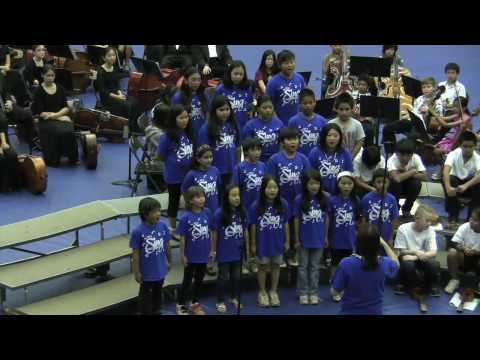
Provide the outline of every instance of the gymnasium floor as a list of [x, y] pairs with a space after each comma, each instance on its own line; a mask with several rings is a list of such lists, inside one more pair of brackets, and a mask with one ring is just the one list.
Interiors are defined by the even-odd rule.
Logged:
[[[131, 195], [128, 187], [111, 185], [111, 181], [128, 179], [128, 148], [126, 144], [114, 144], [101, 142], [102, 147], [97, 170], [88, 172], [83, 166], [73, 167], [48, 168], [49, 181], [47, 192], [37, 197], [25, 191], [12, 194], [0, 194], [0, 205], [3, 211], [0, 220], [0, 226], [42, 215], [78, 205], [89, 201], [127, 197]], [[442, 80], [443, 67], [447, 61], [457, 61], [462, 67], [462, 81], [467, 87], [472, 99], [471, 104], [477, 104], [480, 93], [480, 87], [468, 73], [475, 77], [473, 69], [478, 69], [480, 62], [480, 46], [455, 46], [454, 49], [443, 46], [431, 46], [430, 55], [420, 52], [416, 65], [413, 46], [402, 46], [400, 52], [416, 76], [427, 76], [424, 61], [429, 61], [430, 65], [436, 68], [434, 76]], [[319, 306], [300, 306], [297, 302], [294, 288], [283, 288], [279, 291], [283, 306], [277, 309], [260, 309], [256, 304], [256, 295], [255, 286], [249, 286], [244, 296], [245, 309], [241, 313], [250, 315], [291, 314], [309, 315], [318, 314], [336, 314], [339, 310], [339, 305], [328, 300], [328, 285], [320, 285], [320, 296], [327, 300]], [[240, 57], [245, 60], [251, 79], [263, 49], [270, 48], [277, 50], [290, 47], [296, 54], [298, 59], [297, 71], [313, 70], [313, 65], [308, 64], [312, 57], [304, 46], [280, 46], [245, 46], [237, 45], [230, 47], [233, 58]], [[34, 286], [30, 290], [30, 302], [90, 285], [92, 280], [83, 278], [81, 273]], [[385, 314], [400, 315], [415, 315], [419, 313], [415, 302], [407, 297], [394, 295], [392, 288], [387, 286], [385, 296]], [[24, 248], [46, 253], [66, 247], [73, 241], [73, 233], [24, 246]], [[428, 302], [430, 310], [428, 314], [456, 314], [455, 310], [448, 306], [448, 297], [442, 293], [442, 298], [430, 298]], [[86, 244], [99, 240], [99, 226], [80, 231], [80, 244]], [[125, 220], [108, 222], [105, 227], [105, 237], [113, 236], [125, 231]], [[0, 251], [0, 264], [25, 258], [28, 254], [12, 250]], [[205, 301], [207, 313], [215, 314], [214, 287], [210, 286], [207, 290]], [[8, 305], [24, 304], [23, 291], [7, 292]], [[358, 50], [353, 54], [372, 56], [377, 55], [379, 46], [354, 46]], [[125, 274], [129, 269], [128, 261], [122, 260], [112, 265], [112, 275]], [[446, 216], [441, 199], [421, 199], [436, 208], [441, 216]], [[95, 100], [92, 92], [82, 95], [85, 106], [93, 106]], [[11, 140], [18, 153], [27, 153], [27, 146], [19, 144], [13, 135]], [[328, 49], [326, 46], [314, 46], [317, 59], [321, 59]], [[108, 313], [130, 313], [134, 311], [134, 306], [127, 306]], [[166, 302], [164, 314], [175, 314], [174, 304]], [[314, 71], [311, 85], [318, 94], [319, 82], [315, 84], [315, 77], [321, 76]], [[137, 195], [147, 194], [146, 183], [142, 181]], [[134, 50], [141, 56], [143, 49], [137, 45]], [[138, 219], [133, 219], [132, 226], [138, 225]], [[449, 59], [449, 51], [456, 55]], [[474, 121], [475, 131], [480, 128]], [[467, 310], [464, 314], [473, 314]], [[132, 169], [136, 165], [133, 160]]]

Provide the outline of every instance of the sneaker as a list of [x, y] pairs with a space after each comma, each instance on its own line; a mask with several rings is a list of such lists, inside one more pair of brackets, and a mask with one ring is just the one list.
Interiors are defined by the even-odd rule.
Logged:
[[287, 267], [287, 263], [284, 261], [282, 261], [282, 265], [281, 263], [280, 268], [286, 268]]
[[280, 305], [280, 301], [278, 295], [278, 293], [276, 292], [271, 291], [270, 294], [270, 303], [272, 307], [279, 307]]
[[432, 287], [430, 294], [433, 297], [439, 297], [441, 296], [440, 291], [438, 288], [439, 287]]
[[300, 305], [308, 305], [309, 303], [309, 297], [306, 295], [300, 295], [299, 300]]
[[254, 259], [250, 261], [249, 262], [249, 269], [251, 273], [256, 273], [258, 272], [258, 268], [255, 260]]
[[292, 258], [287, 260], [288, 266], [293, 267], [298, 267], [299, 265], [298, 261], [295, 260], [297, 259]]
[[227, 312], [227, 308], [225, 304], [226, 303], [218, 303], [217, 302], [216, 307], [217, 312], [221, 313], [225, 313]]
[[318, 296], [319, 295], [310, 295], [309, 299], [309, 303], [312, 305], [318, 305], [321, 300]]
[[340, 302], [342, 298], [341, 295], [337, 294], [332, 296], [332, 300], [335, 302]]
[[189, 315], [189, 313], [188, 308], [184, 305], [177, 304], [176, 307], [176, 314], [179, 315]]
[[239, 306], [241, 310], [242, 308], [243, 310], [243, 305], [241, 303], [239, 304], [238, 300], [235, 298], [234, 298], [230, 300], [230, 302], [233, 306], [235, 310], [237, 310]]
[[205, 312], [201, 304], [197, 303], [195, 303], [191, 305], [190, 309], [194, 316], [195, 315], [205, 315]]
[[435, 173], [431, 175], [431, 179], [434, 181], [438, 181], [442, 179], [442, 174], [438, 173]]
[[405, 291], [403, 285], [399, 284], [395, 286], [394, 293], [397, 295], [401, 295], [405, 294]]
[[270, 306], [270, 302], [267, 293], [261, 293], [261, 291], [258, 295], [258, 302], [259, 306], [263, 307], [267, 307]]
[[453, 294], [454, 291], [458, 288], [459, 284], [459, 280], [455, 279], [451, 279], [448, 283], [444, 290], [447, 294]]

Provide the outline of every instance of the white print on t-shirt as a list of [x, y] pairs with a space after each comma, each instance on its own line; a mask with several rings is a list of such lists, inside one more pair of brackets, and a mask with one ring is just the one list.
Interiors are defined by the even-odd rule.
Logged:
[[165, 251], [164, 246], [164, 241], [163, 236], [162, 238], [163, 232], [161, 235], [158, 231], [157, 233], [158, 237], [155, 236], [155, 232], [154, 230], [151, 234], [147, 235], [142, 235], [145, 254], [145, 258], [148, 258], [150, 254], [152, 254], [154, 251], [156, 256], [157, 255], [164, 252]]
[[272, 132], [273, 133], [267, 133], [267, 132], [263, 130], [258, 130], [260, 131], [257, 131], [256, 135], [261, 141], [262, 145], [268, 145], [275, 144], [277, 140], [277, 134]]
[[[246, 100], [244, 99], [239, 99], [233, 96], [227, 96], [227, 97], [229, 100], [233, 111], [236, 112], [243, 111], [245, 110]], [[241, 97], [241, 95], [238, 96]]]
[[180, 161], [185, 158], [189, 158], [192, 157], [193, 153], [193, 145], [182, 142], [181, 142], [180, 146], [177, 151], [177, 161]]
[[190, 114], [189, 113], [190, 118], [198, 118], [203, 117], [202, 108], [200, 107], [194, 106], [192, 103], [192, 106]]
[[189, 226], [190, 224], [192, 231], [191, 229], [192, 241], [194, 242], [200, 238], [204, 237], [208, 237], [209, 231], [208, 226], [204, 220], [204, 224], [201, 224], [197, 222], [189, 222]]
[[319, 132], [313, 132], [309, 129], [308, 128], [304, 128], [301, 132], [300, 143], [302, 146], [310, 144], [316, 145], [318, 141], [319, 136]]
[[321, 160], [320, 163], [319, 170], [321, 177], [327, 177], [331, 176], [336, 177], [337, 175], [340, 171], [341, 170], [341, 166], [332, 164], [329, 160]]
[[225, 228], [225, 239], [237, 236], [243, 236], [243, 229], [242, 225], [237, 223], [238, 222], [233, 222], [233, 223]]
[[342, 225], [354, 225], [353, 218], [353, 212], [348, 210], [347, 208], [348, 204], [345, 204], [341, 206], [343, 207], [337, 209], [336, 212], [335, 222], [335, 226], [338, 227]]
[[257, 175], [258, 174], [254, 172], [250, 172], [246, 174], [246, 187], [247, 191], [252, 190], [258, 189], [261, 186], [262, 178], [261, 176]]
[[[370, 204], [370, 210], [368, 215], [369, 217], [369, 221], [375, 221], [379, 218], [380, 210], [381, 205], [379, 200], [379, 202], [373, 203]], [[389, 220], [390, 216], [390, 210], [385, 206], [389, 206], [384, 203], [382, 210], [382, 222], [385, 222]]]
[[217, 184], [215, 181], [215, 177], [211, 176], [209, 177], [210, 181], [209, 181], [205, 179], [198, 180], [196, 179], [199, 186], [203, 188], [204, 191], [206, 196], [209, 197], [213, 196], [217, 194]]
[[299, 94], [301, 90], [299, 85], [293, 83], [291, 87], [290, 88], [290, 83], [289, 85], [283, 86], [280, 87], [281, 91], [281, 93], [280, 97], [282, 101], [282, 106], [288, 105], [291, 104], [297, 104], [298, 102]]
[[314, 223], [318, 223], [322, 221], [323, 221], [322, 213], [323, 215], [323, 213], [321, 209], [311, 209], [309, 213], [307, 214], [302, 213], [302, 222], [303, 224], [307, 224], [309, 222]]
[[291, 169], [288, 164], [288, 166], [284, 166], [280, 167], [280, 174], [279, 178], [280, 182], [280, 185], [289, 184], [300, 184], [301, 182], [301, 172], [298, 166], [295, 165], [293, 169]]
[[281, 219], [280, 215], [275, 216], [268, 212], [266, 212], [260, 219], [260, 230], [263, 230], [268, 227], [269, 231], [270, 230], [280, 229], [282, 225], [280, 221]]
[[219, 142], [218, 140], [217, 143], [217, 149], [219, 149], [225, 147], [227, 148], [232, 147], [235, 141], [235, 135], [231, 134], [229, 134], [221, 133]]

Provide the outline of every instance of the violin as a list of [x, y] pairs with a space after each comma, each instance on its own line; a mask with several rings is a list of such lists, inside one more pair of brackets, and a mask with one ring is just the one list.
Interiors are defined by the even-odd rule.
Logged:
[[22, 178], [24, 186], [33, 194], [38, 195], [46, 191], [48, 183], [48, 176], [46, 166], [44, 161], [42, 157], [29, 155], [18, 155], [18, 159]]

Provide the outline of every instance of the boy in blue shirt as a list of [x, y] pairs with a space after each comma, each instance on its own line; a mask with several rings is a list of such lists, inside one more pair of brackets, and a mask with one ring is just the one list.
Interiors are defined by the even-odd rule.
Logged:
[[286, 125], [291, 117], [297, 114], [299, 106], [299, 93], [305, 86], [305, 82], [302, 76], [294, 71], [296, 66], [294, 53], [289, 50], [282, 50], [278, 56], [278, 63], [281, 72], [273, 77], [268, 83], [267, 88], [267, 94], [272, 98], [275, 111], [279, 119]]
[[[380, 236], [391, 246], [393, 246], [393, 240], [392, 236], [393, 232], [393, 221], [399, 217], [398, 207], [396, 198], [392, 194], [388, 193], [388, 188], [390, 182], [388, 176], [386, 178], [384, 169], [378, 169], [374, 171], [373, 178], [373, 184], [376, 190], [365, 195], [361, 201], [360, 205], [362, 215], [367, 222], [378, 226], [381, 220], [381, 225], [379, 228]], [[382, 200], [382, 190], [384, 195]]]
[[306, 156], [308, 156], [311, 150], [317, 146], [319, 141], [321, 131], [327, 122], [325, 118], [313, 112], [316, 104], [314, 91], [308, 88], [306, 88], [301, 90], [299, 95], [300, 101], [300, 112], [291, 118], [288, 123], [288, 127], [298, 129], [300, 133], [300, 145], [298, 151], [302, 153]]
[[135, 276], [135, 280], [140, 284], [139, 297], [139, 307], [140, 313], [144, 315], [159, 314], [161, 309], [162, 291], [164, 280], [172, 264], [171, 250], [168, 244], [171, 237], [168, 227], [165, 223], [159, 221], [161, 214], [161, 204], [155, 199], [148, 197], [141, 200], [139, 204], [139, 212], [142, 223], [133, 230], [130, 241], [130, 246], [133, 250], [133, 271]]
[[[290, 204], [294, 203], [296, 195], [302, 192], [302, 176], [311, 168], [310, 163], [307, 157], [297, 151], [299, 143], [299, 135], [298, 130], [289, 128], [282, 128], [279, 137], [283, 149], [271, 157], [267, 164], [267, 172], [278, 179], [280, 191], [280, 196]], [[296, 254], [292, 254], [288, 261], [290, 266], [298, 266]], [[293, 232], [293, 218], [290, 221], [290, 231]], [[292, 242], [294, 238], [293, 233], [290, 238]], [[294, 244], [290, 244], [292, 249]]]

